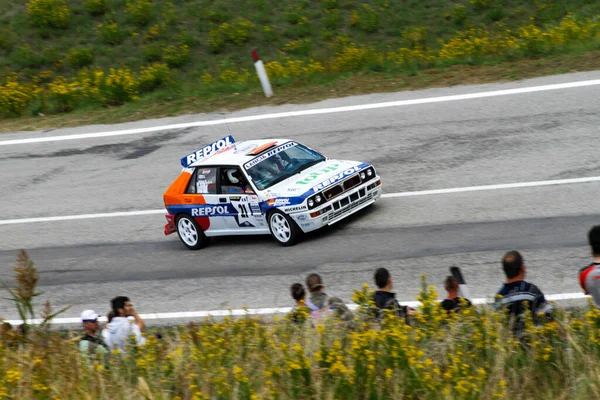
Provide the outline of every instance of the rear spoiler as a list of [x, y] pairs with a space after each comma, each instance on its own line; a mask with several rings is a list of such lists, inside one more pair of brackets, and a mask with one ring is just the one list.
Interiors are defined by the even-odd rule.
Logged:
[[192, 164], [202, 159], [214, 154], [223, 149], [235, 143], [234, 138], [230, 135], [210, 144], [186, 156], [181, 159], [181, 165], [185, 168], [189, 167]]

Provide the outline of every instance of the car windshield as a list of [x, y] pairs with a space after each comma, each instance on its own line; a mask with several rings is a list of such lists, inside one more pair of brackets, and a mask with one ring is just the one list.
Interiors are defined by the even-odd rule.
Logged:
[[254, 165], [247, 170], [248, 174], [256, 186], [260, 190], [264, 190], [304, 170], [325, 160], [324, 156], [300, 144], [295, 145], [279, 152]]

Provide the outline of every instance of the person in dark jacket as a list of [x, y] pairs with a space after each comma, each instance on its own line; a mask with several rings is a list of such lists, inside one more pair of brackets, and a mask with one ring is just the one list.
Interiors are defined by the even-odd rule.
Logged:
[[393, 310], [399, 318], [404, 318], [407, 324], [409, 322], [408, 317], [413, 314], [413, 310], [407, 306], [401, 306], [395, 297], [395, 293], [391, 292], [393, 285], [392, 278], [388, 270], [382, 267], [377, 269], [374, 275], [374, 280], [378, 289], [374, 294], [373, 298], [376, 308], [374, 311], [377, 318], [380, 319], [383, 313], [380, 312], [383, 310]]

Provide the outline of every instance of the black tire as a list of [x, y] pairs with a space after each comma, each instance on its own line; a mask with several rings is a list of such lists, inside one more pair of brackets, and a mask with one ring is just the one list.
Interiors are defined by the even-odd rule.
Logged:
[[297, 243], [302, 238], [302, 232], [295, 222], [286, 214], [279, 210], [275, 210], [268, 214], [268, 224], [272, 237], [281, 245], [285, 247], [291, 246]]
[[198, 250], [204, 247], [208, 244], [209, 240], [206, 236], [201, 228], [193, 218], [185, 214], [180, 214], [177, 218], [176, 223], [177, 231], [180, 241], [189, 249], [194, 250]]

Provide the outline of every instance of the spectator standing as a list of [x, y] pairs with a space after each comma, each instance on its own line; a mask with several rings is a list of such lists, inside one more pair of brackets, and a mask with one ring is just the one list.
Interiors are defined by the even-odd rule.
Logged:
[[457, 279], [453, 276], [447, 276], [444, 283], [444, 287], [448, 294], [446, 299], [441, 302], [441, 307], [449, 313], [452, 312], [458, 312], [464, 306], [469, 307], [473, 304], [467, 299], [460, 297], [458, 293], [459, 289], [459, 284]]
[[395, 297], [395, 293], [391, 292], [393, 287], [393, 283], [391, 275], [387, 269], [382, 267], [377, 269], [374, 275], [374, 280], [378, 290], [374, 293], [373, 298], [376, 308], [375, 312], [377, 319], [381, 318], [381, 310], [392, 310], [399, 318], [403, 318], [408, 325], [409, 322], [408, 317], [413, 311], [407, 306], [401, 306]]
[[306, 286], [311, 294], [309, 299], [310, 303], [317, 307], [318, 311], [333, 311], [340, 319], [347, 321], [353, 320], [354, 317], [352, 313], [341, 299], [337, 297], [329, 297], [324, 291], [325, 286], [324, 285], [321, 276], [315, 273], [307, 275], [306, 282]]
[[[130, 336], [135, 336], [135, 340], [138, 345], [145, 344], [145, 338], [141, 335], [145, 325], [143, 321], [134, 309], [128, 297], [122, 296], [118, 296], [111, 300], [112, 309], [115, 315], [112, 320], [107, 326], [108, 332], [108, 337], [107, 344], [112, 349], [118, 349], [125, 353], [125, 346]], [[128, 318], [133, 316], [133, 321]]]
[[593, 262], [579, 271], [579, 281], [582, 288], [586, 295], [591, 295], [596, 306], [596, 307], [600, 307], [600, 224], [592, 227], [588, 233], [588, 239], [591, 250], [591, 254], [593, 258]]
[[505, 283], [499, 291], [495, 305], [496, 311], [504, 307], [510, 315], [515, 318], [514, 330], [517, 337], [521, 336], [523, 331], [525, 322], [524, 317], [525, 310], [529, 309], [532, 313], [532, 317], [535, 324], [542, 322], [538, 316], [539, 313], [543, 313], [547, 321], [552, 319], [551, 313], [553, 309], [552, 305], [548, 303], [540, 289], [534, 284], [525, 281], [526, 271], [526, 267], [522, 255], [517, 251], [509, 251], [504, 256], [502, 260], [503, 269], [507, 278]]
[[108, 345], [105, 342], [102, 337], [97, 335], [99, 329], [98, 314], [92, 310], [86, 310], [81, 313], [81, 319], [84, 331], [84, 334], [79, 343], [79, 348], [83, 355], [94, 357], [96, 357], [100, 355], [105, 356], [109, 351]]

